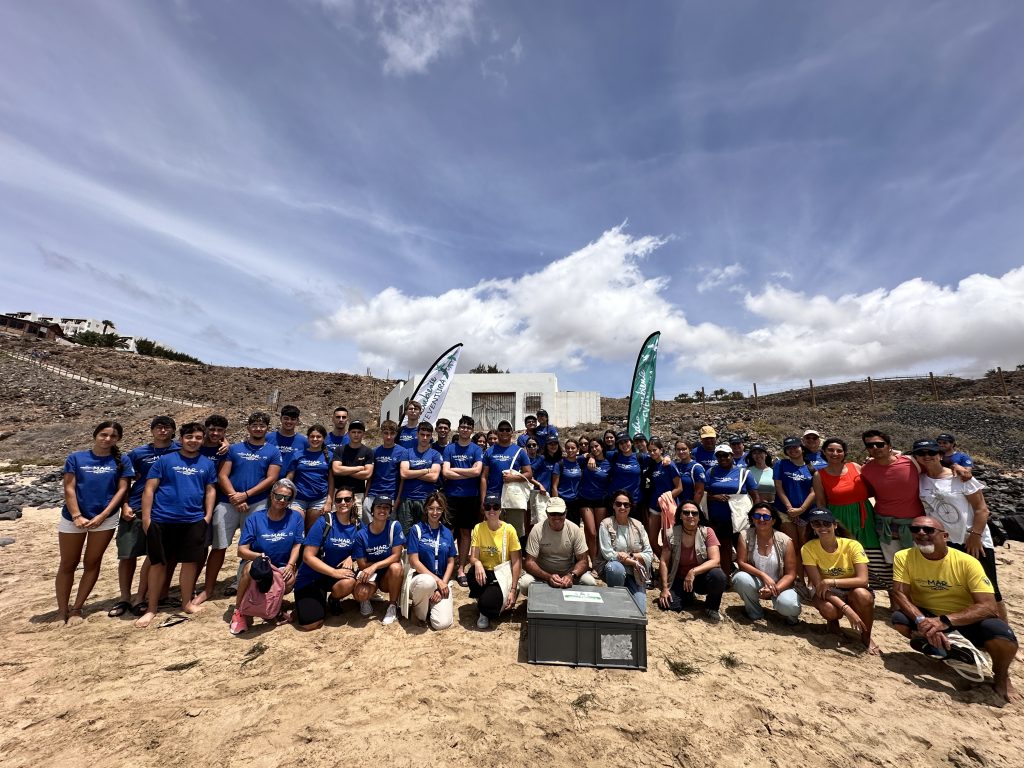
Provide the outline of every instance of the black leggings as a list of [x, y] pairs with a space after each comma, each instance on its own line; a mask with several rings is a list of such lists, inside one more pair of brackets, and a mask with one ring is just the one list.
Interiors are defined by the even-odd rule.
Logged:
[[483, 584], [477, 582], [475, 566], [474, 568], [467, 568], [467, 574], [470, 597], [476, 599], [480, 613], [491, 620], [497, 620], [505, 603], [500, 585], [496, 579], [493, 571], [485, 570], [485, 580]]

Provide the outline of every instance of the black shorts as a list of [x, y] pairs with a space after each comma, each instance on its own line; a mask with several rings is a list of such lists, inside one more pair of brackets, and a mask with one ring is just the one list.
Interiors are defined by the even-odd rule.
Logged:
[[146, 556], [146, 535], [143, 529], [141, 515], [129, 521], [119, 517], [116, 536], [116, 544], [118, 559], [135, 559]]
[[[983, 548], [983, 556], [979, 560], [987, 577], [991, 582], [994, 589], [995, 599], [997, 602], [1001, 602], [1002, 598], [996, 574], [996, 562], [993, 548]], [[949, 543], [949, 547], [953, 548], [966, 553], [965, 545]]]
[[577, 500], [580, 508], [601, 509], [608, 509], [607, 501], [604, 499], [597, 499], [581, 498]]
[[327, 613], [327, 597], [337, 580], [327, 576], [319, 576], [317, 580], [296, 590], [294, 594], [296, 614], [296, 623], [303, 627], [325, 620]]
[[576, 498], [571, 500], [565, 500], [567, 513], [567, 519], [576, 524], [580, 524], [581, 520], [580, 510], [583, 505], [580, 499]]
[[448, 496], [447, 500], [451, 527], [455, 529], [470, 530], [483, 519], [480, 514], [480, 496]]
[[193, 523], [160, 523], [151, 521], [147, 535], [148, 556], [152, 564], [161, 565], [172, 563], [201, 563], [205, 561], [207, 550], [207, 533], [208, 525], [204, 519]]
[[[989, 618], [973, 624], [952, 627], [976, 647], [981, 649], [989, 641], [995, 639], [1005, 639], [1017, 644], [1017, 640], [1011, 628], [1002, 620], [995, 618]], [[916, 623], [900, 611], [894, 611], [891, 616], [891, 622], [894, 626], [901, 625], [914, 629]], [[934, 618], [934, 614], [922, 609], [922, 614]]]

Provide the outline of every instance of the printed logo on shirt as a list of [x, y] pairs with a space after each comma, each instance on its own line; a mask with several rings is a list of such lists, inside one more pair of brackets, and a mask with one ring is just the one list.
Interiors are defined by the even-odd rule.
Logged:
[[239, 459], [243, 459], [249, 461], [262, 461], [264, 457], [257, 453], [247, 452], [240, 452], [236, 455]]
[[343, 537], [330, 536], [328, 540], [333, 547], [340, 548], [352, 548], [354, 545], [354, 539]]
[[368, 556], [381, 556], [390, 554], [392, 548], [385, 543], [378, 545], [367, 547], [365, 551]]
[[201, 473], [201, 469], [195, 466], [174, 466], [173, 469], [177, 474], [185, 476], [196, 476]]
[[380, 455], [375, 458], [375, 461], [382, 463], [392, 463], [396, 461], [393, 455]]
[[260, 535], [261, 539], [267, 542], [274, 543], [293, 538], [292, 534], [289, 532], [269, 532]]
[[924, 581], [924, 586], [933, 591], [942, 591], [950, 589], [949, 583], [943, 580], [937, 580], [929, 579]]
[[841, 577], [845, 574], [845, 569], [838, 567], [833, 567], [835, 568], [823, 569], [823, 575], [833, 577]]
[[116, 472], [116, 467], [109, 465], [101, 465], [97, 466], [89, 466], [79, 467], [80, 470], [86, 473], [100, 475], [114, 473]]

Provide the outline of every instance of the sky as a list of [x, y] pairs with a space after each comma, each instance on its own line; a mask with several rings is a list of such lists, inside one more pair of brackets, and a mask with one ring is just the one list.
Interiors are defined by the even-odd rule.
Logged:
[[9, 310], [112, 319], [121, 333], [151, 338], [215, 364], [357, 372], [402, 378], [419, 373], [450, 344], [464, 342], [460, 371], [484, 361], [518, 372], [553, 371], [561, 389], [625, 396], [639, 347], [651, 331], [661, 330], [656, 395], [665, 399], [700, 388], [771, 392], [796, 383], [931, 372], [973, 374], [1024, 362], [1024, 7], [1019, 3], [644, 2], [485, 2], [481, 0], [184, 0], [157, 2], [0, 3], [0, 251]]

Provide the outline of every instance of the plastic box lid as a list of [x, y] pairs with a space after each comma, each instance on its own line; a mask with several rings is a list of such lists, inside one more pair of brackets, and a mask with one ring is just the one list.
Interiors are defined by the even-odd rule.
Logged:
[[586, 620], [612, 623], [647, 624], [646, 618], [624, 587], [598, 587], [575, 585], [568, 589], [555, 589], [544, 583], [535, 582], [529, 587], [527, 613], [528, 619], [547, 619]]

